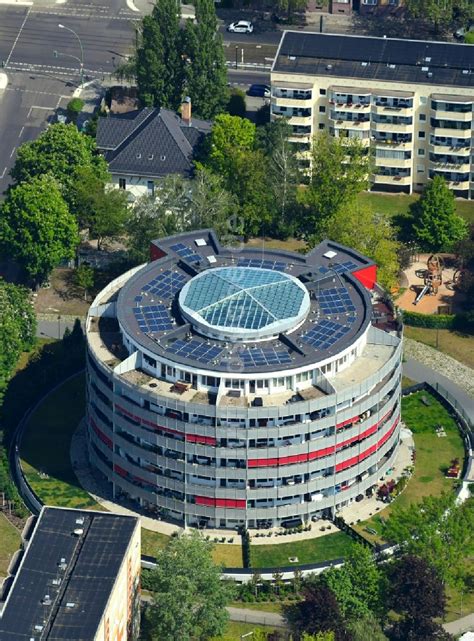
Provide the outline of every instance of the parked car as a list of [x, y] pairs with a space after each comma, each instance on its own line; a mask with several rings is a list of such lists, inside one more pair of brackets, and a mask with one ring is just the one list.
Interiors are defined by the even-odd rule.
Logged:
[[271, 89], [269, 85], [263, 84], [252, 84], [247, 91], [247, 95], [261, 97], [270, 98], [271, 93]]
[[454, 33], [454, 38], [461, 41], [464, 40], [467, 33], [474, 31], [474, 25], [470, 25], [469, 27], [465, 28], [464, 27], [457, 29]]
[[240, 21], [233, 22], [227, 27], [227, 31], [237, 33], [247, 33], [249, 34], [253, 32], [254, 28], [252, 23], [248, 21], [242, 20], [238, 20]]

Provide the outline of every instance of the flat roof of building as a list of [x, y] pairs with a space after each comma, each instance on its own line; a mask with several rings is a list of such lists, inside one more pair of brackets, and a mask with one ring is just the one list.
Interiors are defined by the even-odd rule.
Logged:
[[278, 73], [352, 78], [400, 83], [410, 83], [453, 86], [474, 88], [474, 49], [472, 45], [453, 43], [388, 38], [341, 35], [306, 32], [284, 31], [272, 70]]
[[46, 641], [90, 641], [94, 638], [138, 520], [134, 517], [83, 510], [43, 507], [21, 563], [10, 590], [7, 595], [0, 618], [0, 640], [5, 641], [37, 640]]
[[[350, 346], [367, 328], [371, 319], [371, 300], [367, 291], [354, 274], [375, 264], [354, 250], [325, 240], [305, 256], [291, 252], [256, 247], [235, 249], [221, 246], [213, 230], [201, 230], [154, 241], [156, 260], [136, 272], [120, 291], [117, 303], [117, 319], [126, 335], [145, 349], [172, 362], [208, 371], [251, 373], [288, 370], [323, 361]], [[179, 306], [179, 293], [196, 277], [196, 281], [218, 268], [238, 268], [239, 275], [247, 270], [252, 277], [260, 271], [263, 276], [272, 274], [303, 293], [308, 304], [300, 315], [295, 311], [295, 326], [275, 330], [273, 337], [255, 341], [249, 336], [237, 342], [233, 336], [226, 337], [225, 327], [219, 327], [218, 337], [212, 337]], [[282, 294], [281, 308], [288, 304], [293, 290]], [[245, 305], [236, 309], [236, 317], [248, 311]], [[252, 305], [252, 309], [259, 311], [262, 305]], [[278, 300], [272, 300], [271, 304], [278, 305]], [[270, 298], [264, 301], [269, 308]]]

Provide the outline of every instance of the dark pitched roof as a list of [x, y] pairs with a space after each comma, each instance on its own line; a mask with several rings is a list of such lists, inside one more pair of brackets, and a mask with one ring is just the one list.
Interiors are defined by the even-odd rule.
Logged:
[[99, 119], [96, 140], [98, 149], [104, 153], [111, 173], [133, 175], [147, 177], [158, 177], [176, 173], [188, 175], [192, 172], [192, 161], [193, 153], [203, 136], [210, 131], [211, 122], [193, 119], [191, 125], [186, 124], [180, 117], [170, 110], [153, 108], [145, 108], [135, 111]]
[[[98, 512], [45, 507], [42, 511], [11, 588], [0, 618], [0, 640], [5, 641], [17, 641], [35, 639], [62, 641], [84, 641], [94, 638], [138, 520], [133, 517]], [[83, 531], [82, 535], [74, 536], [73, 531], [79, 528]], [[65, 570], [59, 567], [61, 559], [65, 560]], [[47, 594], [50, 598], [51, 604], [43, 603]], [[52, 583], [56, 580], [60, 580], [59, 586]], [[78, 525], [77, 519], [85, 519]]]
[[283, 35], [273, 68], [274, 72], [370, 79], [398, 82], [408, 82], [466, 87], [474, 87], [474, 47], [469, 45], [440, 42], [368, 37], [285, 31]]

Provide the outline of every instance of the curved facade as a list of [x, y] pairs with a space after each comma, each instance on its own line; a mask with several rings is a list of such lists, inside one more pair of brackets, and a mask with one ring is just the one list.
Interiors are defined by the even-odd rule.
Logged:
[[392, 310], [383, 300], [376, 285], [376, 265], [356, 252], [326, 240], [305, 256], [282, 251], [222, 248], [211, 229], [152, 242], [150, 264], [131, 270], [108, 285], [93, 302], [87, 320], [88, 361], [87, 416], [90, 462], [111, 482], [115, 498], [133, 500], [149, 513], [190, 526], [267, 528], [330, 514], [370, 490], [393, 462], [398, 446], [401, 386], [401, 332]]

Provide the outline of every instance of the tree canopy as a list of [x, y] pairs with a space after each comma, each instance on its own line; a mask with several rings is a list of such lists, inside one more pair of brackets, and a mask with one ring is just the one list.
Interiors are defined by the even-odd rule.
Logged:
[[29, 299], [29, 292], [24, 288], [7, 283], [0, 278], [0, 404], [2, 400], [5, 390], [21, 353], [33, 347], [35, 341], [36, 327], [36, 319], [33, 308]]
[[51, 175], [47, 174], [22, 183], [10, 189], [1, 208], [0, 223], [0, 243], [4, 248], [8, 246], [8, 254], [20, 262], [28, 274], [37, 284], [43, 282], [62, 259], [73, 259], [79, 240], [77, 224], [62, 196], [58, 183]]
[[306, 206], [302, 213], [301, 227], [309, 237], [313, 244], [318, 239], [325, 235], [325, 224], [331, 217], [352, 206], [358, 193], [367, 188], [370, 168], [370, 156], [359, 140], [350, 138], [334, 138], [325, 132], [315, 137], [312, 150], [312, 164], [310, 181], [307, 187], [302, 193], [302, 202]]
[[436, 570], [442, 580], [452, 585], [462, 580], [462, 560], [466, 551], [474, 540], [474, 499], [469, 499], [461, 505], [455, 504], [455, 497], [450, 494], [445, 494], [439, 497], [430, 496], [423, 498], [419, 504], [412, 504], [404, 508], [395, 504], [390, 516], [384, 526], [384, 538], [398, 544], [402, 550], [408, 554], [418, 556], [432, 565]]
[[468, 231], [467, 224], [456, 212], [454, 194], [447, 186], [444, 179], [437, 174], [427, 185], [420, 199], [413, 207], [413, 230], [416, 239], [423, 249], [435, 252], [451, 250], [455, 244], [466, 236]]
[[221, 569], [213, 563], [211, 554], [212, 545], [194, 530], [190, 535], [185, 534], [171, 539], [167, 546], [158, 553], [156, 568], [150, 572], [149, 585], [153, 595], [153, 602], [149, 617], [154, 641], [189, 641], [194, 638], [202, 641], [223, 633], [228, 617], [225, 607], [232, 596], [233, 588], [231, 584], [221, 579]]
[[90, 167], [97, 178], [106, 181], [108, 176], [106, 161], [96, 153], [95, 141], [89, 136], [80, 133], [74, 124], [67, 124], [57, 123], [50, 126], [33, 141], [25, 143], [19, 147], [15, 163], [10, 173], [15, 182], [19, 183], [48, 173], [52, 175], [63, 189], [63, 194], [67, 200], [67, 190], [77, 167]]
[[157, 0], [151, 15], [143, 18], [135, 55], [132, 61], [137, 81], [139, 96], [145, 106], [159, 106], [177, 111], [185, 95], [191, 97], [194, 112], [202, 118], [212, 118], [224, 109], [228, 101], [227, 75], [222, 38], [217, 29], [217, 20], [213, 0], [195, 0], [195, 21], [187, 20], [184, 30], [180, 25], [181, 6], [177, 0]]

